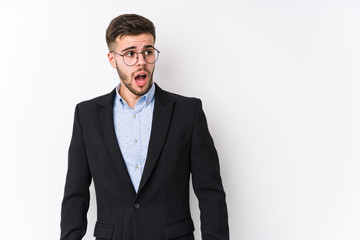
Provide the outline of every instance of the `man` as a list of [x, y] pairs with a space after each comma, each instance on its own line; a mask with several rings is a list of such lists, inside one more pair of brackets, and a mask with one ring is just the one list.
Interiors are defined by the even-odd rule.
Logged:
[[94, 181], [97, 203], [97, 220], [94, 232], [95, 239], [132, 240], [161, 240], [165, 239], [188, 240], [194, 239], [193, 233], [194, 229], [189, 207], [189, 180], [191, 172], [194, 191], [198, 199], [201, 213], [201, 222], [202, 240], [222, 240], [229, 239], [226, 202], [220, 175], [218, 156], [208, 129], [200, 99], [185, 97], [164, 91], [153, 81], [155, 63], [159, 56], [159, 52], [155, 47], [155, 28], [152, 22], [141, 16], [133, 14], [123, 14], [112, 20], [106, 31], [106, 38], [109, 50], [108, 57], [111, 66], [117, 70], [120, 78], [120, 84], [108, 94], [77, 104], [75, 111], [74, 123], [68, 158], [68, 168], [61, 214], [61, 240], [80, 240], [85, 235], [87, 226], [87, 213], [89, 205], [89, 185]]

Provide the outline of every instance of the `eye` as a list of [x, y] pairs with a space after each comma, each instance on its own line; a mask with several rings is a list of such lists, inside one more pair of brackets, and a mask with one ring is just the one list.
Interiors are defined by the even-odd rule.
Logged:
[[125, 52], [124, 55], [126, 57], [134, 57], [135, 56], [135, 52], [131, 51], [127, 51], [129, 52]]
[[147, 50], [144, 51], [144, 52], [146, 56], [152, 55], [154, 51], [155, 50], [149, 49]]

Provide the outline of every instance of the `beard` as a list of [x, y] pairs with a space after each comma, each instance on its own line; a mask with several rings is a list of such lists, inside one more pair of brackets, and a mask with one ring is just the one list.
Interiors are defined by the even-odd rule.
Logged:
[[[122, 71], [121, 71], [116, 62], [116, 68], [119, 76], [122, 82], [129, 91], [135, 95], [140, 96], [142, 96], [147, 93], [150, 89], [152, 85], [153, 81], [153, 75], [155, 68], [153, 70], [151, 74], [149, 73], [151, 72], [146, 69], [141, 67], [135, 72], [130, 75], [131, 79]], [[133, 80], [137, 71], [145, 71], [148, 75], [148, 79], [149, 78], [146, 83], [146, 84], [143, 89], [138, 90], [133, 87], [132, 86], [132, 78]]]

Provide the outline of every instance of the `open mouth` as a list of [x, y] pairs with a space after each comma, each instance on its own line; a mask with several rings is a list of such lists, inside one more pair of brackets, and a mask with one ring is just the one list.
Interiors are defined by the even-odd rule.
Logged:
[[135, 81], [138, 86], [142, 86], [146, 83], [147, 79], [148, 78], [146, 73], [141, 73], [135, 76]]

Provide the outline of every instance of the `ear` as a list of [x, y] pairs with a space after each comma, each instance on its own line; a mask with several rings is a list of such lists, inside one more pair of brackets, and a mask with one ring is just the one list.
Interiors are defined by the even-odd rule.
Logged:
[[116, 68], [116, 64], [115, 55], [112, 53], [108, 52], [108, 56], [107, 54], [109, 61], [110, 65], [114, 68]]

